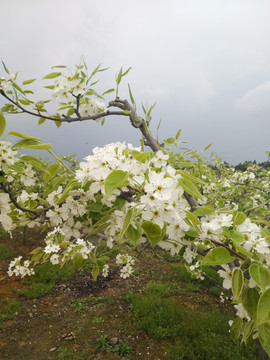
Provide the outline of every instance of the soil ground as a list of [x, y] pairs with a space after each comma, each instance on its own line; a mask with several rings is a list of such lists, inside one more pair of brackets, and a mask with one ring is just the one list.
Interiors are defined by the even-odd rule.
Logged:
[[[18, 295], [17, 291], [26, 287], [22, 280], [5, 276], [10, 259], [20, 255], [26, 255], [41, 243], [45, 236], [36, 231], [31, 231], [26, 246], [22, 246], [23, 238], [21, 231], [16, 231], [12, 239], [6, 235], [0, 236], [0, 241], [13, 251], [13, 257], [9, 259], [0, 261], [0, 275], [6, 278], [0, 282], [0, 299], [17, 299], [21, 304], [21, 310], [9, 319], [0, 323], [0, 359], [16, 360], [75, 359], [102, 359], [106, 360], [127, 359], [167, 360], [166, 352], [171, 341], [165, 340], [155, 340], [145, 332], [137, 329], [135, 321], [126, 299], [127, 294], [142, 292], [151, 278], [158, 272], [169, 273], [173, 270], [170, 265], [159, 258], [145, 255], [137, 267], [139, 276], [133, 276], [126, 280], [121, 279], [118, 271], [112, 272], [108, 278], [98, 278], [96, 282], [93, 281], [89, 270], [81, 271], [71, 280], [63, 282], [58, 282], [51, 293], [37, 299], [29, 299]], [[176, 302], [191, 309], [203, 306], [216, 307], [224, 307], [228, 306], [220, 303], [219, 298], [202, 291], [177, 295]], [[100, 351], [95, 347], [97, 338], [106, 334], [113, 344], [128, 343], [133, 349], [133, 353], [122, 357], [114, 354]], [[90, 311], [76, 313], [70, 303], [76, 299], [88, 299], [90, 298], [100, 298], [89, 309]]]

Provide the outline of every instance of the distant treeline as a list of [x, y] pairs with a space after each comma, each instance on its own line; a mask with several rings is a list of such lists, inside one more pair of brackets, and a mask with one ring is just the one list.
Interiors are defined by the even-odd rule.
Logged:
[[261, 167], [268, 168], [270, 168], [270, 161], [260, 162], [262, 163], [257, 163], [255, 159], [254, 161], [245, 161], [244, 163], [240, 163], [233, 167], [237, 170], [244, 171], [246, 171], [249, 165], [251, 164], [255, 164]]

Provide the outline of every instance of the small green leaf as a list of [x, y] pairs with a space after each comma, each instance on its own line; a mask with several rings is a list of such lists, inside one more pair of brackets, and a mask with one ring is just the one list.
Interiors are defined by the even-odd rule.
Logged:
[[250, 288], [248, 287], [244, 289], [244, 290], [241, 297], [242, 303], [243, 306], [249, 315], [256, 321], [257, 315], [257, 306], [260, 296], [257, 289], [255, 288]]
[[41, 139], [34, 137], [24, 134], [18, 133], [20, 132], [11, 131], [7, 134], [10, 135], [11, 135], [19, 137], [24, 139], [35, 140], [41, 141]]
[[142, 230], [139, 224], [137, 222], [136, 224], [136, 228], [135, 228], [130, 224], [127, 229], [125, 233], [126, 237], [136, 246], [138, 244], [138, 240], [140, 239], [142, 234]]
[[232, 275], [232, 289], [233, 297], [234, 301], [237, 301], [239, 298], [240, 294], [241, 294], [244, 283], [244, 279], [243, 272], [240, 268], [234, 268]]
[[112, 88], [108, 90], [103, 93], [102, 95], [103, 95], [116, 91], [114, 90], [116, 89]]
[[235, 260], [235, 258], [231, 256], [228, 250], [223, 247], [217, 247], [213, 249], [205, 256], [205, 257], [202, 262], [202, 265], [220, 265], [229, 263]]
[[256, 321], [257, 326], [258, 326], [270, 321], [270, 288], [268, 288], [260, 297], [257, 308], [257, 323]]
[[175, 138], [177, 141], [181, 133], [182, 129], [179, 129], [175, 137]]
[[197, 207], [197, 209], [192, 213], [196, 216], [203, 216], [212, 214], [215, 210], [215, 208], [211, 205], [204, 205], [206, 206], [201, 206]]
[[56, 163], [49, 165], [46, 170], [48, 171], [44, 174], [44, 181], [46, 185], [50, 179], [54, 176], [55, 176], [58, 171], [58, 170], [60, 166], [60, 164], [59, 163]]
[[26, 80], [21, 84], [23, 85], [27, 85], [32, 83], [37, 79], [28, 79], [30, 80]]
[[132, 94], [131, 89], [129, 84], [128, 83], [129, 93], [130, 99], [132, 104], [135, 105], [135, 101]]
[[235, 226], [242, 224], [245, 220], [247, 218], [245, 214], [241, 212], [238, 212], [236, 209], [233, 214], [233, 222]]
[[252, 264], [249, 269], [249, 272], [252, 278], [263, 291], [268, 287], [270, 286], [270, 272], [267, 268], [262, 265], [254, 264]]
[[203, 200], [203, 198], [202, 196], [194, 184], [190, 181], [186, 179], [182, 178], [178, 179], [178, 184], [191, 195], [195, 197]]
[[111, 194], [111, 192], [117, 188], [125, 186], [129, 184], [128, 175], [127, 173], [121, 170], [114, 170], [109, 174], [105, 180], [105, 185], [104, 183], [105, 189], [105, 193], [107, 197]]
[[247, 344], [247, 342], [252, 333], [254, 329], [254, 321], [252, 320], [250, 321], [244, 325], [242, 333], [243, 335], [241, 342], [241, 346], [243, 343]]
[[2, 112], [0, 112], [0, 136], [4, 133], [6, 126], [6, 121], [4, 116]]
[[233, 322], [233, 323], [230, 329], [230, 335], [233, 342], [236, 342], [237, 338], [238, 338], [242, 331], [243, 325], [243, 320], [241, 318], [237, 317]]
[[25, 99], [19, 99], [19, 102], [23, 104], [24, 105], [30, 105], [31, 103], [29, 100]]
[[259, 339], [262, 346], [270, 358], [270, 322], [267, 322], [259, 326]]
[[183, 178], [187, 180], [195, 183], [199, 183], [204, 185], [206, 184], [205, 181], [204, 181], [199, 178], [194, 176], [189, 173], [186, 172], [182, 170], [177, 170], [177, 173], [181, 175]]
[[233, 240], [234, 243], [239, 244], [243, 243], [244, 241], [244, 235], [240, 232], [234, 229], [228, 229], [224, 227], [223, 229], [225, 236], [229, 239]]
[[43, 118], [39, 118], [38, 125], [40, 125], [46, 121], [47, 120]]
[[82, 267], [84, 260], [82, 254], [79, 252], [78, 252], [74, 254], [73, 259], [73, 263], [76, 268], [79, 269]]
[[10, 75], [10, 73], [4, 62], [1, 60], [5, 71], [6, 71], [6, 73]]
[[99, 273], [99, 269], [98, 265], [94, 265], [92, 271], [92, 275], [95, 282], [97, 278]]
[[141, 226], [145, 233], [153, 249], [164, 237], [166, 232], [166, 227], [165, 225], [163, 229], [160, 228], [160, 226], [150, 221], [144, 221], [142, 225]]
[[127, 229], [130, 224], [131, 221], [133, 217], [134, 212], [134, 208], [129, 208], [126, 214], [123, 224], [123, 226], [120, 233], [119, 238], [121, 240]]
[[53, 72], [49, 74], [48, 74], [42, 78], [45, 79], [52, 79], [60, 76], [61, 75], [63, 74], [60, 72]]

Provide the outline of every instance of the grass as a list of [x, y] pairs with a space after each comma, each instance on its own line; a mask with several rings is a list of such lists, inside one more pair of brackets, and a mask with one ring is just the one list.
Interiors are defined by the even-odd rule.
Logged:
[[[247, 348], [240, 348], [231, 341], [229, 334], [229, 328], [228, 321], [234, 317], [233, 313], [223, 312], [217, 309], [212, 310], [204, 309], [185, 308], [178, 304], [172, 295], [168, 290], [171, 284], [150, 281], [143, 294], [131, 294], [126, 297], [135, 318], [138, 330], [144, 330], [157, 340], [163, 340], [167, 339], [173, 341], [168, 351], [168, 359], [175, 360], [206, 360], [214, 360], [218, 359], [229, 360], [254, 360], [257, 356], [257, 349], [255, 345]], [[182, 269], [178, 274], [178, 279], [181, 272], [181, 278], [187, 276]]]
[[20, 302], [12, 299], [5, 299], [7, 300], [2, 300], [0, 304], [0, 322], [8, 320], [22, 310], [22, 306]]
[[66, 281], [73, 278], [75, 275], [75, 270], [72, 264], [65, 264], [62, 268], [58, 265], [52, 265], [51, 263], [47, 263], [37, 266], [35, 269], [35, 274], [32, 276], [24, 279], [24, 283], [28, 285], [28, 287], [24, 289], [18, 291], [18, 295], [24, 296], [30, 299], [37, 298], [44, 296], [50, 293], [53, 289], [56, 283], [60, 280]]
[[5, 244], [1, 243], [0, 244], [0, 260], [4, 260], [12, 257], [13, 256], [13, 252], [9, 249], [7, 248]]

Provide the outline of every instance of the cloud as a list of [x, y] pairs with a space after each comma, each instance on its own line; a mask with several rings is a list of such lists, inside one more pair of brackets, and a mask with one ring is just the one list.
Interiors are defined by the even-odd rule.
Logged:
[[270, 109], [270, 81], [268, 81], [246, 92], [240, 99], [236, 100], [235, 105], [237, 109], [244, 111], [251, 111], [256, 112], [268, 109]]

